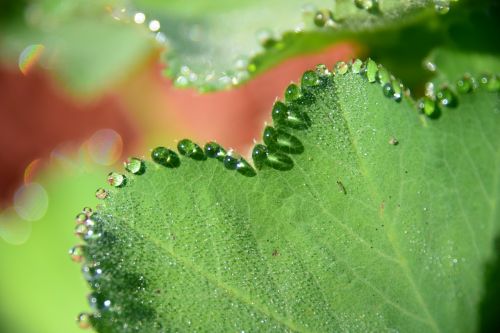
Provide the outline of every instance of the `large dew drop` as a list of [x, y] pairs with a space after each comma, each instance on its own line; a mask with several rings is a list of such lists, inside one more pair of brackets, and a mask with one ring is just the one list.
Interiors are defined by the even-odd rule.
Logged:
[[206, 159], [206, 157], [204, 153], [202, 148], [197, 144], [188, 139], [184, 139], [180, 141], [179, 140], [177, 147], [180, 154], [187, 157], [191, 158], [195, 160], [202, 160]]
[[300, 140], [296, 137], [280, 129], [277, 130], [269, 126], [265, 128], [263, 135], [263, 140], [265, 144], [266, 144], [270, 151], [275, 151], [277, 150], [293, 154], [299, 154], [304, 151], [304, 147]]
[[226, 156], [226, 152], [225, 149], [215, 142], [209, 142], [205, 145], [204, 149], [206, 156], [210, 158], [215, 158], [219, 160], [219, 161], [223, 161], [225, 156]]
[[173, 151], [164, 147], [159, 146], [161, 147], [154, 148], [151, 154], [153, 161], [159, 164], [169, 168], [175, 168], [179, 166], [180, 164], [180, 160], [177, 154]]

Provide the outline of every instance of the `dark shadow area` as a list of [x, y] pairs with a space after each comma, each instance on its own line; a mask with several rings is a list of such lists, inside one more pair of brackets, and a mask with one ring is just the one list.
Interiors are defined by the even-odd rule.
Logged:
[[500, 237], [497, 237], [494, 244], [495, 258], [485, 265], [485, 286], [483, 292], [483, 297], [480, 304], [479, 311], [479, 332], [488, 333], [500, 332]]

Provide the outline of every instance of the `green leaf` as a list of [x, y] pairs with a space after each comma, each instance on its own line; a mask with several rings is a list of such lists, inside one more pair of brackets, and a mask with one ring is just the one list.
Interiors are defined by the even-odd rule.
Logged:
[[[126, 183], [113, 184], [124, 187], [96, 192], [104, 200], [97, 212], [91, 216], [85, 251], [85, 275], [95, 292], [95, 313], [90, 320], [98, 332], [229, 331], [283, 331], [314, 332], [337, 331], [470, 332], [477, 329], [479, 305], [482, 296], [484, 264], [493, 257], [493, 240], [500, 226], [498, 206], [500, 167], [499, 94], [481, 88], [458, 96], [458, 107], [442, 107], [439, 119], [430, 119], [418, 112], [412, 99], [403, 94], [399, 102], [384, 96], [389, 90], [377, 83], [369, 83], [364, 73], [330, 74], [324, 66], [315, 72], [307, 71], [302, 79], [301, 98], [286, 102], [296, 116], [292, 128], [283, 125], [283, 104], [276, 103], [273, 113], [280, 129], [295, 137], [267, 129], [264, 141], [270, 151], [266, 158], [254, 158], [262, 169], [252, 174], [242, 162], [244, 173], [227, 170], [224, 165], [236, 165], [232, 159], [202, 158], [197, 147], [183, 140], [179, 165], [173, 153], [161, 148], [153, 150], [153, 158], [160, 163], [144, 162], [145, 172], [128, 173]], [[345, 66], [337, 65], [337, 73], [342, 73]], [[258, 145], [260, 155], [266, 148]]]
[[[331, 1], [318, 0], [306, 5], [303, 0], [257, 1], [180, 1], [136, 0], [133, 4], [151, 20], [155, 19], [160, 22], [160, 32], [166, 36], [167, 41], [166, 62], [168, 66], [167, 73], [174, 78], [177, 86], [195, 86], [203, 90], [210, 90], [224, 88], [240, 83], [295, 55], [314, 52], [334, 43], [349, 41], [356, 41], [368, 46], [390, 44], [397, 36], [394, 30], [419, 22], [433, 23], [437, 20], [433, 2], [421, 0], [401, 1], [397, 0], [375, 1], [370, 10], [361, 9], [354, 5], [353, 1], [338, 1], [333, 6]], [[325, 20], [318, 25], [314, 21], [319, 12]], [[356, 48], [357, 44], [353, 42], [350, 47]], [[428, 39], [436, 38], [431, 35]]]

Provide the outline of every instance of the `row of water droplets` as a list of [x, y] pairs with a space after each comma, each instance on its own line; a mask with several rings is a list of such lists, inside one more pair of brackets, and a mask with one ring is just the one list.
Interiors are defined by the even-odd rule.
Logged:
[[[484, 73], [478, 76], [474, 76], [466, 72], [461, 78], [452, 83], [447, 83], [443, 84], [438, 88], [434, 82], [427, 82], [425, 85], [424, 96], [417, 100], [417, 108], [422, 112], [433, 119], [439, 117], [443, 108], [453, 108], [458, 106], [458, 94], [467, 94], [476, 91], [481, 90], [489, 92], [496, 92], [500, 91], [500, 80], [498, 74], [488, 74]], [[432, 61], [426, 61], [423, 66], [431, 72], [437, 72], [437, 67]]]

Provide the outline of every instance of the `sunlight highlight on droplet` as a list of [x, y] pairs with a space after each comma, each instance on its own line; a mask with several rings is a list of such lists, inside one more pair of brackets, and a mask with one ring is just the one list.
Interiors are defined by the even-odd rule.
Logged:
[[150, 20], [149, 26], [148, 26], [151, 31], [155, 32], [159, 30], [160, 28], [160, 22], [157, 20], [152, 20], [151, 22]]
[[144, 23], [146, 18], [145, 14], [141, 12], [137, 12], [136, 14], [135, 12], [134, 18], [134, 22], [138, 24], [140, 24]]
[[121, 136], [115, 131], [111, 129], [101, 129], [94, 133], [87, 143], [88, 152], [93, 161], [99, 164], [108, 166], [114, 164], [120, 157], [122, 153], [123, 146], [123, 142]]
[[13, 245], [19, 245], [23, 244], [28, 240], [32, 230], [32, 226], [31, 222], [20, 219], [12, 208], [0, 213], [0, 239], [2, 239], [6, 242]]
[[28, 183], [30, 184], [23, 185], [18, 189], [14, 195], [14, 208], [18, 215], [23, 219], [27, 221], [35, 221], [40, 219], [46, 214], [48, 207], [49, 202], [48, 195], [44, 188], [40, 184], [36, 183]]
[[45, 46], [41, 44], [35, 44], [27, 47], [22, 51], [19, 57], [19, 61], [18, 63], [20, 71], [26, 76], [34, 66], [39, 60], [45, 48]]

